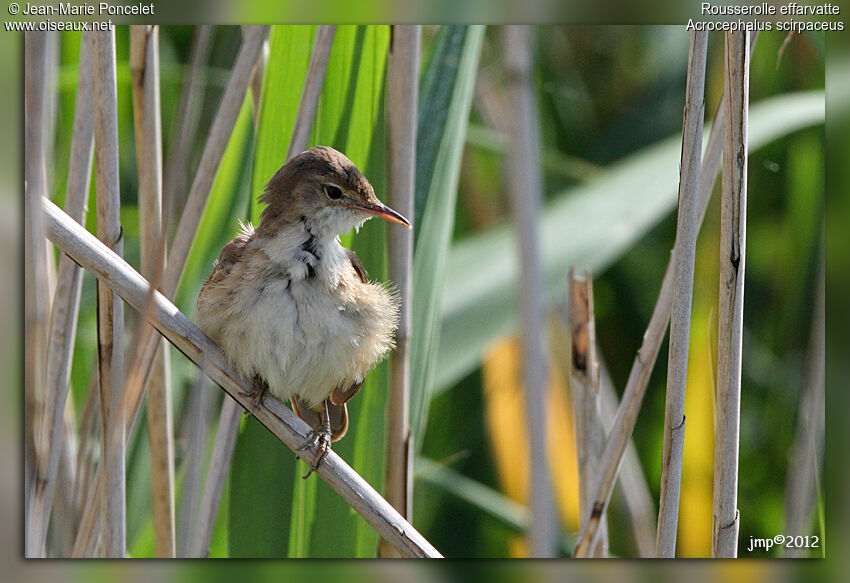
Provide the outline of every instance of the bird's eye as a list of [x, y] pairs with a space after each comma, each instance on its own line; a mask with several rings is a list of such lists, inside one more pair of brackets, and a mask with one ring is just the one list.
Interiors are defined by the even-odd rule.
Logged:
[[324, 184], [323, 187], [325, 194], [331, 199], [336, 200], [342, 198], [342, 192], [341, 188], [335, 185], [331, 184]]

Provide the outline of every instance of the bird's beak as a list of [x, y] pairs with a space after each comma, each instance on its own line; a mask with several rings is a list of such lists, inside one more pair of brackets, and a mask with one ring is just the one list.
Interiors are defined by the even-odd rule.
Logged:
[[408, 220], [400, 214], [394, 210], [379, 202], [373, 205], [357, 205], [355, 208], [362, 211], [377, 217], [382, 218], [391, 222], [399, 224], [408, 228], [412, 228], [412, 226]]

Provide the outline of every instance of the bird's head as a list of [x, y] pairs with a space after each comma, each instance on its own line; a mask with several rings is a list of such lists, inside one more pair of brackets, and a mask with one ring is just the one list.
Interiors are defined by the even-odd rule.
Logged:
[[258, 233], [272, 236], [286, 225], [301, 221], [305, 221], [318, 230], [330, 235], [337, 235], [359, 226], [371, 217], [379, 217], [410, 228], [410, 223], [401, 215], [383, 204], [376, 196], [370, 183], [347, 157], [333, 148], [318, 145], [293, 157], [271, 178], [259, 200], [268, 204], [261, 217]]

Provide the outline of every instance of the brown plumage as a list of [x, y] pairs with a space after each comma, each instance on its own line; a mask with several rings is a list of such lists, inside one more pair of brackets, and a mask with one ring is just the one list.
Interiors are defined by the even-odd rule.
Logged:
[[[338, 236], [375, 215], [409, 227], [408, 221], [379, 202], [370, 183], [346, 156], [329, 147], [317, 147], [295, 156], [271, 178], [259, 200], [267, 204], [256, 230], [249, 225], [224, 247], [213, 271], [201, 291], [198, 301], [199, 326], [220, 345], [238, 371], [254, 380], [254, 393], [260, 401], [266, 390], [280, 398], [290, 398], [294, 411], [312, 427], [323, 451], [346, 433], [348, 422], [346, 402], [356, 394], [370, 369], [392, 348], [398, 310], [396, 296], [382, 284], [370, 282], [364, 266], [354, 252], [341, 246]], [[324, 453], [312, 465], [317, 467]]]

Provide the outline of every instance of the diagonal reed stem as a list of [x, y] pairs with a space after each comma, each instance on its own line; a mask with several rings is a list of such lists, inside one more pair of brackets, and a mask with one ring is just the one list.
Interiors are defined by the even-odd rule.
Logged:
[[335, 25], [324, 25], [317, 27], [309, 65], [302, 91], [295, 123], [286, 156], [287, 160], [306, 149], [317, 112], [319, 100], [327, 71], [331, 49], [336, 29]]
[[683, 126], [683, 136], [681, 156], [674, 272], [674, 282], [670, 321], [670, 336], [662, 461], [662, 470], [657, 540], [657, 557], [671, 558], [675, 555], [685, 430], [685, 404], [693, 285], [697, 235], [699, 231], [699, 204], [698, 193], [703, 135], [704, 95], [708, 32], [693, 31], [690, 37], [689, 56]]
[[188, 188], [189, 162], [196, 136], [205, 90], [204, 69], [210, 50], [215, 29], [213, 25], [202, 25], [196, 27], [189, 59], [190, 73], [181, 91], [176, 128], [173, 132], [170, 140], [171, 146], [164, 173], [163, 200], [166, 208], [182, 208]]
[[[114, 290], [137, 310], [145, 314], [147, 320], [179, 350], [203, 370], [245, 409], [253, 410], [254, 416], [292, 451], [304, 456], [317, 456], [317, 444], [309, 437], [309, 426], [299, 418], [282, 402], [271, 396], [265, 397], [264, 406], [254, 408], [250, 396], [251, 384], [231, 370], [222, 351], [207, 337], [160, 292], [151, 292], [151, 285], [121, 258], [67, 216], [50, 201], [43, 198], [42, 205], [45, 215], [48, 236], [53, 243]], [[439, 552], [383, 498], [332, 450], [316, 472], [323, 479], [382, 536], [388, 540], [406, 557], [440, 557]], [[128, 408], [130, 399], [125, 399], [122, 405]]]
[[712, 556], [719, 558], [733, 558], [737, 556], [738, 531], [740, 519], [737, 502], [741, 383], [741, 355], [743, 336], [743, 305], [746, 245], [747, 163], [747, 136], [749, 88], [749, 32], [739, 33], [726, 32], [726, 82], [725, 93], [728, 106], [725, 118], [721, 211], [719, 307], [718, 312], [718, 342], [715, 461], [714, 480], [714, 514]]

